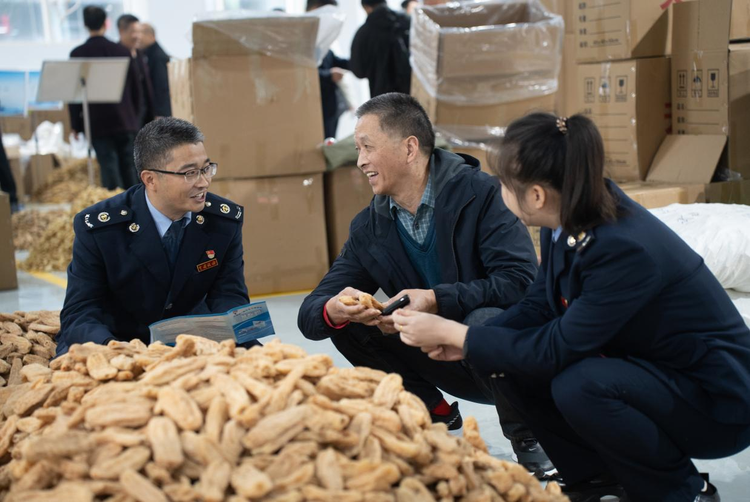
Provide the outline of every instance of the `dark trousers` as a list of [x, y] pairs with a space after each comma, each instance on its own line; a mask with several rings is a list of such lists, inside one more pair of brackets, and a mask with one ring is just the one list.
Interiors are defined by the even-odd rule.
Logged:
[[0, 190], [9, 194], [11, 204], [15, 204], [18, 202], [17, 197], [17, 188], [11, 171], [10, 164], [3, 146], [0, 140]]
[[324, 134], [325, 138], [335, 138], [338, 124], [339, 120], [339, 116], [334, 115], [328, 118], [324, 117]]
[[750, 426], [721, 424], [686, 401], [651, 373], [636, 364], [620, 359], [596, 357], [583, 360], [570, 366], [555, 377], [550, 384], [544, 385], [510, 375], [491, 379], [492, 387], [509, 400], [534, 433], [542, 446], [567, 483], [574, 484], [605, 472], [613, 475], [622, 484], [630, 499], [639, 502], [673, 502], [693, 501], [704, 484], [690, 458], [722, 458], [741, 451], [750, 444]]
[[[452, 362], [434, 361], [418, 348], [407, 346], [400, 339], [398, 335], [383, 335], [380, 329], [352, 323], [345, 333], [331, 337], [331, 341], [353, 366], [363, 366], [401, 375], [403, 379], [405, 389], [421, 398], [430, 410], [437, 406], [443, 399], [442, 391], [466, 400], [482, 404], [495, 405], [503, 432], [507, 438], [518, 440], [533, 437], [532, 432], [524, 425], [512, 406], [500, 395], [496, 395], [490, 387], [488, 382], [477, 375], [466, 361]], [[481, 324], [483, 320], [498, 315], [499, 309], [482, 309], [466, 318], [471, 323]], [[480, 311], [489, 311], [487, 314]]]
[[110, 190], [118, 187], [126, 189], [138, 183], [134, 162], [133, 150], [135, 133], [123, 133], [104, 137], [92, 138], [92, 145], [96, 153], [100, 168], [102, 186]]

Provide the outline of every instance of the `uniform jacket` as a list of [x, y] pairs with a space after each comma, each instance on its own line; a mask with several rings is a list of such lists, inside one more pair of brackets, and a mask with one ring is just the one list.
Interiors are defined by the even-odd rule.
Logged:
[[167, 67], [170, 58], [158, 43], [154, 43], [142, 51], [147, 61], [148, 70], [152, 85], [153, 91], [153, 112], [155, 116], [172, 116], [171, 108], [170, 95]]
[[534, 379], [550, 379], [573, 363], [587, 357], [620, 357], [643, 366], [700, 409], [706, 410], [721, 423], [750, 424], [750, 332], [729, 297], [698, 255], [668, 227], [610, 183], [610, 190], [619, 200], [620, 216], [616, 222], [603, 224], [575, 238], [562, 233], [556, 243], [551, 242], [551, 230], [542, 230], [542, 267], [526, 298], [484, 327], [470, 327], [464, 351], [473, 367], [481, 373], [515, 372]]
[[[121, 103], [115, 104], [89, 104], [92, 138], [97, 138], [126, 133], [136, 133], [140, 128], [138, 111], [144, 98], [140, 93], [134, 66], [131, 62], [127, 74]], [[108, 57], [131, 58], [130, 51], [120, 44], [113, 42], [102, 36], [91, 37], [83, 44], [75, 48], [70, 54], [70, 58], [97, 58]], [[72, 103], [69, 108], [72, 129], [79, 132], [84, 132], [82, 105]]]
[[146, 203], [144, 186], [139, 184], [118, 195], [88, 208], [74, 217], [75, 238], [72, 261], [68, 268], [68, 285], [61, 317], [61, 330], [58, 342], [58, 354], [65, 353], [71, 344], [91, 341], [102, 344], [113, 337], [122, 340], [139, 338], [148, 344], [149, 338], [148, 325], [159, 320], [191, 313], [223, 312], [249, 302], [243, 271], [242, 225], [243, 207], [208, 192], [204, 211], [193, 215], [185, 230], [175, 267], [174, 278], [170, 278], [170, 266], [155, 224]]
[[409, 61], [409, 41], [410, 19], [404, 14], [396, 12], [383, 5], [369, 14], [363, 26], [359, 28], [352, 42], [350, 61], [350, 69], [358, 78], [368, 78], [371, 98], [389, 92], [409, 93], [411, 82], [411, 67]]
[[[526, 227], [504, 205], [497, 180], [480, 170], [477, 159], [436, 149], [430, 161], [430, 169], [436, 196], [433, 224], [436, 232], [436, 247], [443, 283], [434, 287], [440, 316], [460, 321], [478, 307], [497, 306], [506, 308], [522, 299], [536, 272], [537, 259]], [[350, 235], [341, 253], [319, 285], [304, 301], [299, 313], [298, 326], [308, 339], [322, 339], [342, 331], [329, 328], [322, 317], [325, 302], [348, 286], [373, 294], [380, 288], [390, 297], [407, 288], [424, 288], [422, 280], [408, 258], [389, 208], [389, 197], [375, 196], [368, 207], [356, 216], [350, 226]]]

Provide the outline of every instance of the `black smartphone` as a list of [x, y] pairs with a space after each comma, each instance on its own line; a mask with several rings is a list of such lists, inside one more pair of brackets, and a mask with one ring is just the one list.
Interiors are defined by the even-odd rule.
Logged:
[[392, 303], [387, 307], [383, 311], [381, 315], [386, 316], [390, 315], [396, 310], [404, 307], [410, 303], [410, 299], [408, 294], [407, 294]]

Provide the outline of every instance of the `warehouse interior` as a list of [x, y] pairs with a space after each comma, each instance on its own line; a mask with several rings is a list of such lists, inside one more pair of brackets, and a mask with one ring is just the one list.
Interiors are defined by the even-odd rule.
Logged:
[[[332, 319], [331, 302], [353, 296], [355, 308], [383, 310], [408, 291], [415, 311], [422, 291], [432, 291], [436, 314], [468, 326], [459, 365], [476, 376], [469, 347], [475, 328], [466, 312], [452, 317], [439, 310], [441, 281], [397, 287], [382, 271], [386, 262], [401, 277], [399, 259], [372, 255], [385, 249], [355, 241], [355, 233], [374, 224], [378, 198], [385, 197], [396, 243], [406, 238], [399, 202], [379, 182], [362, 132], [372, 98], [393, 92], [409, 94], [431, 124], [435, 149], [469, 164], [497, 193], [493, 203], [518, 216], [497, 183], [506, 129], [536, 111], [554, 115], [561, 138], [572, 135], [573, 117], [585, 117], [600, 133], [605, 178], [695, 256], [720, 288], [707, 288], [702, 304], [721, 312], [720, 322], [742, 334], [733, 355], [749, 353], [750, 309], [750, 0], [405, 0], [114, 0], [108, 1], [0, 0], [0, 128], [2, 140], [0, 207], [0, 500], [223, 501], [323, 501], [646, 500], [745, 501], [750, 484], [750, 434], [744, 433], [720, 454], [685, 455], [699, 473], [710, 475], [699, 495], [629, 490], [617, 467], [607, 466], [606, 490], [565, 481], [576, 470], [529, 468], [498, 416], [502, 406], [454, 394], [436, 384], [444, 400], [436, 407], [409, 386], [407, 373], [359, 364], [338, 340], [359, 318]], [[165, 171], [149, 167], [148, 137], [192, 123], [201, 138], [175, 143], [179, 147], [199, 145], [200, 165], [167, 169], [177, 190], [191, 190], [183, 219], [168, 216], [155, 201]], [[183, 309], [174, 290], [162, 299], [151, 281], [165, 265], [173, 282], [184, 254], [169, 255], [170, 224], [180, 223], [183, 250], [198, 228], [220, 233], [185, 270], [198, 305]], [[533, 255], [534, 276], [552, 261], [555, 246], [568, 244], [577, 260], [605, 243], [590, 226], [578, 236], [512, 217]], [[87, 316], [104, 325], [121, 318], [133, 334], [103, 334]], [[571, 313], [565, 293], [554, 290], [547, 298], [558, 303], [560, 326]], [[481, 249], [482, 236], [451, 244], [459, 276], [461, 247]], [[379, 333], [373, 320], [367, 328], [406, 348], [398, 323]], [[632, 360], [649, 356], [601, 350], [595, 358]], [[142, 322], [137, 318], [154, 296], [161, 314]], [[737, 406], [716, 419], [740, 430]], [[117, 124], [125, 107], [137, 125], [123, 133]], [[322, 307], [318, 332], [310, 333], [309, 309]], [[153, 235], [142, 252], [119, 243]], [[107, 55], [85, 47], [92, 39], [107, 40]], [[391, 23], [383, 34], [372, 35], [377, 15]], [[737, 386], [747, 384], [746, 368], [736, 359]], [[436, 411], [455, 402], [464, 427], [452, 428], [457, 411]], [[159, 263], [147, 263], [147, 249], [164, 255]], [[458, 305], [477, 291], [458, 288]], [[228, 302], [216, 297], [239, 292], [245, 300]], [[105, 142], [111, 130], [129, 146]], [[325, 289], [347, 274], [338, 294]], [[657, 332], [666, 318], [650, 311]], [[433, 154], [427, 185], [436, 183]], [[696, 327], [705, 315], [685, 312]], [[373, 277], [356, 275], [351, 260]], [[174, 154], [154, 158], [174, 166]], [[395, 256], [413, 259], [407, 245]], [[440, 213], [440, 192], [429, 208]], [[643, 433], [661, 453], [659, 438]], [[200, 275], [220, 278], [205, 287]], [[499, 366], [492, 379], [513, 371]], [[316, 293], [332, 300], [314, 304]], [[475, 252], [471, 263], [489, 259]]]

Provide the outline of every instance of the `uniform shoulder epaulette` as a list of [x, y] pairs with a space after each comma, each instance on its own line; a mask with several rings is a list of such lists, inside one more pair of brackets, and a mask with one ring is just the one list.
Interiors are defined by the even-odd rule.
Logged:
[[589, 230], [584, 232], [579, 233], [578, 236], [569, 236], [567, 242], [568, 247], [575, 248], [577, 253], [583, 252], [595, 239], [593, 231]]
[[90, 208], [82, 213], [83, 221], [89, 231], [99, 228], [132, 221], [132, 212], [129, 207], [123, 206], [118, 206], [114, 207], [104, 208], [98, 210]]
[[206, 195], [206, 201], [204, 209], [201, 213], [215, 215], [236, 221], [242, 223], [244, 216], [244, 207], [226, 199], [217, 196], [209, 192]]

